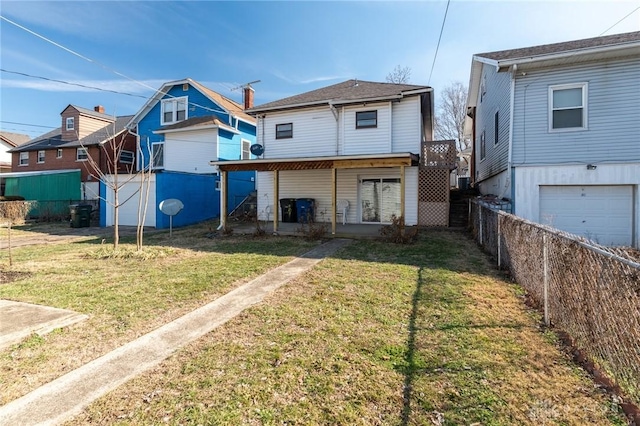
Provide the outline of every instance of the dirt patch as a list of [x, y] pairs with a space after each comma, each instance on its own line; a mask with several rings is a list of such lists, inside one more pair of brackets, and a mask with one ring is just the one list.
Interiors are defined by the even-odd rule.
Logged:
[[22, 278], [28, 277], [30, 274], [27, 272], [13, 271], [9, 271], [1, 269], [0, 270], [0, 285], [5, 284], [7, 284]]

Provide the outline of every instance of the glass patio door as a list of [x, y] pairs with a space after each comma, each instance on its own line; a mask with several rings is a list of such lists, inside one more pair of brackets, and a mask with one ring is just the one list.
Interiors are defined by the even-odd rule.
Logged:
[[361, 215], [361, 223], [390, 223], [393, 215], [400, 216], [401, 209], [400, 178], [371, 178], [369, 179], [362, 179], [360, 185]]

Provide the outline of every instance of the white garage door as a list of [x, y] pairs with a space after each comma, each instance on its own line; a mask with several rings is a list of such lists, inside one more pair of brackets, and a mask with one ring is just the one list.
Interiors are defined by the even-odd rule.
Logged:
[[606, 186], [586, 185], [588, 186], [540, 186], [540, 222], [589, 239], [603, 245], [614, 246], [632, 246], [632, 187], [628, 185]]
[[[119, 224], [125, 226], [137, 226], [138, 218], [140, 182], [139, 177], [137, 176], [132, 180], [121, 186], [118, 193], [119, 203], [124, 203], [119, 208]], [[153, 174], [151, 177], [147, 211], [144, 226], [155, 227], [156, 223], [156, 204], [155, 177]], [[114, 209], [111, 203], [107, 204], [106, 226], [113, 226], [114, 222]], [[114, 196], [113, 191], [109, 190], [108, 199], [112, 203]], [[119, 176], [119, 182], [125, 182], [126, 180], [123, 176]]]

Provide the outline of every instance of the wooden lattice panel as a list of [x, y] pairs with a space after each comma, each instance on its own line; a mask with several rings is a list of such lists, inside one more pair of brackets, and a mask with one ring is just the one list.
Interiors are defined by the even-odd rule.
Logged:
[[419, 171], [418, 210], [418, 224], [422, 226], [448, 226], [449, 218], [449, 198], [450, 190], [449, 169], [423, 169]]
[[421, 150], [420, 167], [422, 169], [446, 169], [451, 170], [457, 168], [457, 156], [455, 143], [452, 139], [447, 141], [428, 141], [422, 142]]

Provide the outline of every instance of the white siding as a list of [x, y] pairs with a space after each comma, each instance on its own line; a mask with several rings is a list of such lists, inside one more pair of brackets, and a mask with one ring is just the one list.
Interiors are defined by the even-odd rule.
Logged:
[[406, 99], [402, 99], [401, 102], [392, 104], [392, 152], [409, 152], [419, 154], [420, 150], [422, 121], [420, 103], [420, 97], [415, 96]]
[[[283, 171], [279, 174], [280, 179], [279, 198], [314, 198], [316, 203], [316, 221], [331, 222], [331, 170], [309, 170], [307, 171]], [[360, 223], [361, 212], [359, 206], [359, 179], [370, 177], [400, 177], [399, 169], [387, 168], [374, 168], [370, 169], [341, 169], [337, 171], [337, 199], [347, 199], [350, 205], [347, 215], [347, 223]], [[405, 220], [408, 225], [417, 225], [417, 217], [418, 167], [410, 167], [405, 169]], [[273, 196], [273, 172], [259, 172], [257, 179], [258, 212], [261, 220], [267, 220], [265, 213], [267, 206], [275, 206], [281, 218], [279, 202], [274, 203]], [[273, 221], [273, 213], [268, 218]]]
[[[551, 164], [563, 165], [568, 164], [640, 161], [640, 113], [638, 109], [640, 98], [640, 60], [611, 60], [603, 63], [582, 65], [550, 70], [533, 71], [524, 76], [518, 76], [516, 81], [514, 123], [513, 158], [514, 164], [538, 165]], [[572, 83], [587, 83], [587, 129], [578, 131], [549, 132], [548, 111], [548, 93], [550, 85], [565, 84]]]
[[[138, 222], [138, 217], [140, 194], [142, 194], [143, 200], [146, 195], [146, 191], [139, 192], [141, 176], [136, 176], [133, 180], [129, 181], [125, 184], [121, 184], [118, 194], [119, 203], [124, 203], [119, 208], [119, 224], [123, 226], [137, 226]], [[147, 212], [145, 218], [144, 226], [152, 227], [156, 227], [156, 187], [155, 176], [152, 174], [149, 186], [149, 194]], [[107, 196], [106, 219], [106, 226], [113, 226], [115, 210], [113, 206], [114, 198], [114, 193], [112, 189], [107, 188]], [[118, 175], [119, 182], [125, 182], [127, 177], [123, 175]], [[112, 179], [111, 175], [107, 178]]]
[[631, 185], [633, 194], [633, 245], [639, 249], [640, 233], [640, 164], [603, 164], [597, 166], [597, 170], [587, 170], [585, 165], [573, 165], [560, 167], [556, 166], [519, 167], [515, 169], [514, 183], [515, 187], [515, 214], [526, 219], [540, 223], [544, 219], [539, 217], [540, 207], [539, 187], [547, 185]]
[[[264, 119], [259, 121], [257, 140], [265, 147], [264, 158], [286, 158], [320, 156], [337, 156], [337, 125], [334, 116], [329, 107], [305, 109], [292, 112], [270, 113]], [[275, 139], [276, 124], [293, 123], [293, 138]]]
[[[344, 134], [343, 149], [342, 155], [376, 154], [374, 153], [391, 153], [391, 122], [390, 103], [386, 102], [357, 107], [345, 107], [344, 111], [343, 130]], [[377, 128], [372, 128], [356, 129], [356, 112], [363, 111], [372, 111], [377, 110]]]
[[218, 140], [218, 134], [217, 129], [207, 129], [209, 130], [187, 131], [176, 133], [169, 133], [165, 134], [164, 158], [164, 168], [167, 170], [194, 173], [212, 173], [216, 170], [208, 163], [219, 159], [217, 150]]
[[0, 162], [4, 162], [10, 164], [11, 164], [12, 160], [12, 154], [7, 151], [14, 148], [14, 147], [8, 144], [3, 141], [0, 141]]

